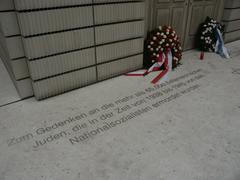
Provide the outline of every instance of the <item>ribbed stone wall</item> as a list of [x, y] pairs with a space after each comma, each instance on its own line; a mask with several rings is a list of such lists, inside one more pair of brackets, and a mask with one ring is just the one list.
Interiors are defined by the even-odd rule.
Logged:
[[225, 0], [224, 11], [222, 20], [226, 27], [225, 41], [228, 42], [234, 41], [240, 39], [240, 0]]
[[[13, 59], [22, 60], [21, 68], [25, 70], [24, 78], [28, 78], [35, 97], [38, 99], [42, 99], [63, 93], [67, 91], [81, 87], [141, 68], [143, 63], [143, 41], [145, 24], [144, 20], [145, 16], [145, 2], [141, 0], [42, 0], [1, 0], [1, 28], [3, 36], [1, 45], [5, 47], [6, 51], [9, 55], [9, 59]], [[16, 64], [17, 69], [19, 74], [20, 65]]]

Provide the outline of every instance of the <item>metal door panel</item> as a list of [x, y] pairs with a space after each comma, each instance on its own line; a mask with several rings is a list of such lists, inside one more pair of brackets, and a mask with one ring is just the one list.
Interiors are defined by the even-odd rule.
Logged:
[[160, 9], [160, 8], [156, 10], [157, 12], [156, 11], [156, 16], [155, 27], [159, 26], [160, 25], [169, 25], [170, 23], [170, 11], [169, 7], [168, 9]]
[[177, 32], [181, 39], [182, 44], [185, 50], [194, 48], [194, 41], [196, 33], [200, 24], [205, 20], [206, 16], [209, 16], [215, 18], [220, 15], [220, 11], [219, 6], [223, 0], [149, 0], [149, 19], [148, 29], [149, 31], [161, 25], [171, 25]]
[[153, 29], [161, 25], [169, 25], [173, 27], [181, 38], [182, 43], [184, 43], [184, 36], [186, 24], [187, 16], [188, 0], [154, 0], [151, 7], [153, 12], [151, 13], [149, 30]]
[[188, 15], [187, 26], [185, 34], [185, 41], [184, 48], [185, 50], [194, 48], [194, 43], [196, 34], [200, 24], [205, 20], [207, 16], [209, 16], [213, 18], [217, 18], [215, 17], [215, 13], [217, 5], [216, 0], [190, 0], [189, 5], [189, 10]]
[[198, 29], [200, 23], [202, 23], [202, 18], [203, 20], [202, 16], [199, 15], [204, 13], [204, 7], [202, 6], [194, 6], [192, 9], [190, 16], [191, 19], [190, 24], [189, 35], [195, 35]]
[[173, 21], [172, 22], [172, 26], [180, 37], [180, 38], [183, 43], [184, 37], [184, 32], [185, 26], [183, 26], [184, 22], [183, 21], [185, 14], [185, 8], [183, 7], [175, 7], [174, 9], [173, 7], [172, 13], [172, 17]]

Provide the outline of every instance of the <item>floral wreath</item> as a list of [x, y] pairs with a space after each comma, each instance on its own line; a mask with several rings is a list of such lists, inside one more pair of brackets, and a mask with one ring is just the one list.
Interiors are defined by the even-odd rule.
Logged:
[[170, 49], [172, 54], [173, 59], [172, 60], [172, 67], [175, 68], [178, 66], [180, 61], [182, 57], [182, 49], [181, 45], [180, 40], [173, 28], [169, 26], [158, 26], [160, 27], [156, 29], [151, 32], [150, 33], [147, 39], [146, 44], [146, 56], [144, 64], [147, 68], [148, 67], [152, 66], [155, 62], [157, 62], [159, 57], [162, 53], [166, 53], [168, 49]]
[[208, 52], [210, 51], [214, 52], [215, 50], [217, 40], [216, 31], [218, 28], [220, 32], [223, 37], [224, 31], [224, 25], [223, 25], [219, 23], [215, 20], [209, 17], [207, 17], [204, 23], [201, 24], [199, 28], [198, 33], [196, 40], [196, 46], [202, 51]]

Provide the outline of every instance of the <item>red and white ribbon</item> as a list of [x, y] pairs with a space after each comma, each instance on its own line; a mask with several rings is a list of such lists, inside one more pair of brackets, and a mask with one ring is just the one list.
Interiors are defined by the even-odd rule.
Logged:
[[[147, 70], [145, 70], [145, 69], [133, 72], [127, 73], [126, 76], [144, 76], [152, 72], [161, 71], [151, 82], [151, 83], [155, 84], [159, 82], [161, 80], [167, 80], [168, 73], [172, 70], [172, 54], [170, 49], [167, 49], [165, 53], [160, 53], [158, 58], [156, 62]], [[164, 70], [161, 70], [162, 66]]]

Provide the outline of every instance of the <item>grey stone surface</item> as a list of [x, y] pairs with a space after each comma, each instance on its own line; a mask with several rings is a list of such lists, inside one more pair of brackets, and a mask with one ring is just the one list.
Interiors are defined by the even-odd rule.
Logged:
[[76, 0], [51, 0], [53, 1], [45, 0], [13, 0], [15, 1], [15, 5], [17, 10], [30, 10], [34, 9], [51, 8], [57, 7], [72, 6], [80, 5], [91, 4], [92, 2], [92, 0], [80, 0], [82, 1]]
[[224, 12], [222, 20], [223, 19], [224, 20], [229, 20], [227, 21], [234, 20], [238, 20], [240, 17], [240, 8], [236, 8], [232, 9], [225, 9]]
[[21, 36], [13, 36], [11, 37], [3, 38], [3, 41], [2, 46], [6, 52], [7, 52], [10, 59], [15, 59], [20, 58], [25, 56], [24, 49], [23, 50], [23, 45]]
[[225, 8], [224, 10], [222, 19], [224, 24], [226, 25], [226, 29], [225, 30], [226, 32], [225, 37], [225, 41], [228, 42], [234, 41], [240, 39], [240, 20], [239, 22], [240, 16], [240, 1], [236, 0], [231, 0], [227, 1], [225, 0]]
[[[123, 2], [130, 1], [128, 0], [93, 0], [94, 3], [110, 3]], [[145, 1], [143, 0], [131, 0], [134, 1]]]
[[78, 69], [93, 65], [95, 64], [95, 53], [94, 48], [88, 48], [90, 49], [86, 49], [78, 51], [68, 53], [44, 58], [32, 61], [29, 61], [29, 67], [31, 71], [31, 79], [36, 80], [64, 73], [69, 71], [78, 70]]
[[0, 3], [0, 11], [5, 11], [14, 10], [14, 5], [13, 0], [1, 0]]
[[18, 91], [20, 97], [23, 98], [28, 98], [33, 96], [33, 91], [32, 82], [30, 78], [25, 78], [27, 79], [21, 79], [23, 80], [16, 81], [16, 87]]
[[228, 42], [236, 41], [236, 40], [240, 39], [240, 28], [239, 30], [231, 32], [225, 33], [225, 41]]
[[[1, 60], [4, 64], [7, 70], [12, 81], [15, 86], [20, 97], [20, 98], [24, 98], [32, 96], [33, 94], [31, 83], [29, 76], [27, 65], [25, 59], [23, 58], [18, 59], [13, 61], [11, 58], [12, 55], [18, 55], [19, 49], [14, 49], [14, 47], [16, 47], [20, 44], [14, 44], [15, 41], [13, 40], [17, 37], [10, 38], [6, 38], [4, 39], [1, 35], [1, 40], [3, 40], [8, 43], [4, 44], [0, 43], [0, 54]], [[7, 89], [4, 87], [3, 90], [1, 89], [0, 93], [7, 96], [5, 98], [1, 97], [0, 100], [4, 102], [8, 101], [8, 99], [11, 99], [11, 95], [15, 96], [14, 95], [15, 91], [11, 89], [12, 86], [6, 83], [10, 81], [7, 81], [8, 77], [6, 77], [6, 78], [7, 79], [2, 81], [1, 82], [1, 86], [7, 86], [5, 87], [10, 88], [9, 91], [9, 93], [4, 91]], [[5, 77], [1, 77], [4, 78], [5, 78]]]
[[13, 11], [8, 11], [6, 12], [0, 12], [0, 27], [2, 32], [4, 36], [8, 36], [19, 35], [20, 33], [20, 32], [17, 20], [17, 16], [15, 12]]
[[114, 43], [96, 47], [97, 62], [100, 63], [105, 62], [119, 58], [127, 57], [127, 56], [136, 54], [144, 52], [143, 51], [143, 45], [144, 39], [142, 38], [138, 38], [140, 39], [136, 39], [120, 42]]
[[39, 11], [22, 12], [18, 13], [19, 25], [21, 29], [21, 32], [22, 36], [27, 36], [45, 33], [60, 31], [72, 29], [81, 28], [89, 26], [93, 26], [93, 14], [92, 10], [93, 10], [92, 6], [85, 6], [81, 7], [76, 7], [66, 8], [54, 9]]
[[132, 56], [127, 58], [125, 58], [115, 61], [103, 64], [97, 66], [98, 72], [98, 79], [101, 80], [107, 79], [115, 76], [119, 75], [136, 70], [141, 69], [143, 65], [143, 60], [142, 62], [143, 57], [142, 53], [141, 55]]
[[240, 20], [236, 20], [234, 21], [225, 22], [223, 23], [227, 26], [226, 27], [225, 31], [228, 32], [235, 31], [236, 30], [240, 30]]
[[144, 36], [144, 21], [133, 21], [135, 22], [130, 22], [115, 24], [101, 26], [97, 26], [95, 29], [96, 33], [96, 43], [97, 45], [117, 41]]
[[38, 99], [42, 99], [56, 95], [58, 95], [65, 92], [91, 84], [95, 82], [96, 82], [96, 68], [94, 67], [90, 67], [92, 68], [88, 68], [81, 70], [75, 71], [64, 74], [60, 76], [52, 77], [43, 80], [37, 81], [33, 81], [32, 84], [33, 84], [34, 96]]
[[94, 6], [95, 24], [101, 24], [119, 22], [124, 21], [135, 20], [144, 19], [145, 15], [145, 6], [144, 2], [141, 2], [137, 3], [132, 3], [112, 4], [96, 5]]
[[23, 39], [26, 55], [28, 59], [32, 59], [47, 56], [65, 52], [79, 49], [89, 47], [94, 45], [94, 32], [93, 28], [86, 28], [88, 29], [83, 29], [58, 33], [50, 34], [39, 36], [32, 37]]
[[[0, 180], [60, 180], [64, 179], [79, 180], [179, 180], [238, 180], [240, 176], [240, 144], [239, 140], [240, 134], [240, 99], [240, 70], [239, 59], [240, 41], [228, 45], [232, 58], [228, 60], [220, 58], [217, 54], [206, 53], [203, 61], [199, 61], [199, 52], [195, 51], [184, 52], [183, 65], [171, 73], [169, 78], [171, 83], [163, 87], [158, 86], [156, 91], [150, 83], [151, 79], [157, 75], [157, 72], [144, 77], [129, 77], [123, 76], [106, 81], [59, 96], [39, 102], [32, 98], [21, 102], [0, 108]], [[118, 120], [132, 112], [162, 102], [163, 98], [165, 103], [142, 114], [104, 132], [93, 136], [82, 142], [71, 144], [69, 138], [77, 137], [107, 123]], [[56, 139], [41, 146], [34, 148], [35, 142], [45, 139], [51, 140], [53, 135]], [[102, 117], [96, 125], [90, 125], [88, 120]], [[62, 126], [57, 128], [52, 125], [62, 121]], [[175, 93], [182, 93], [180, 97], [173, 99]], [[111, 103], [116, 104], [121, 110], [111, 107]], [[92, 114], [97, 113], [86, 118], [83, 113]], [[140, 97], [138, 92], [147, 92]], [[139, 98], [131, 98], [137, 93]], [[115, 116], [107, 114], [113, 111]], [[96, 108], [103, 110], [97, 111], [92, 111]], [[164, 92], [163, 96], [157, 92]], [[87, 128], [83, 123], [88, 123]], [[169, 90], [170, 86], [174, 91]], [[71, 134], [64, 134], [65, 131]], [[183, 83], [188, 83], [187, 87]]]
[[240, 1], [238, 0], [224, 0], [225, 4], [225, 8], [239, 8], [240, 6]]
[[15, 79], [18, 79], [16, 80], [26, 78], [30, 76], [29, 73], [29, 71], [26, 58], [19, 58], [21, 59], [13, 60], [10, 62], [12, 67], [12, 69]]
[[10, 77], [4, 65], [2, 60], [0, 59], [0, 92], [0, 106], [6, 104], [16, 101], [20, 100], [20, 98], [15, 87], [14, 86]]

